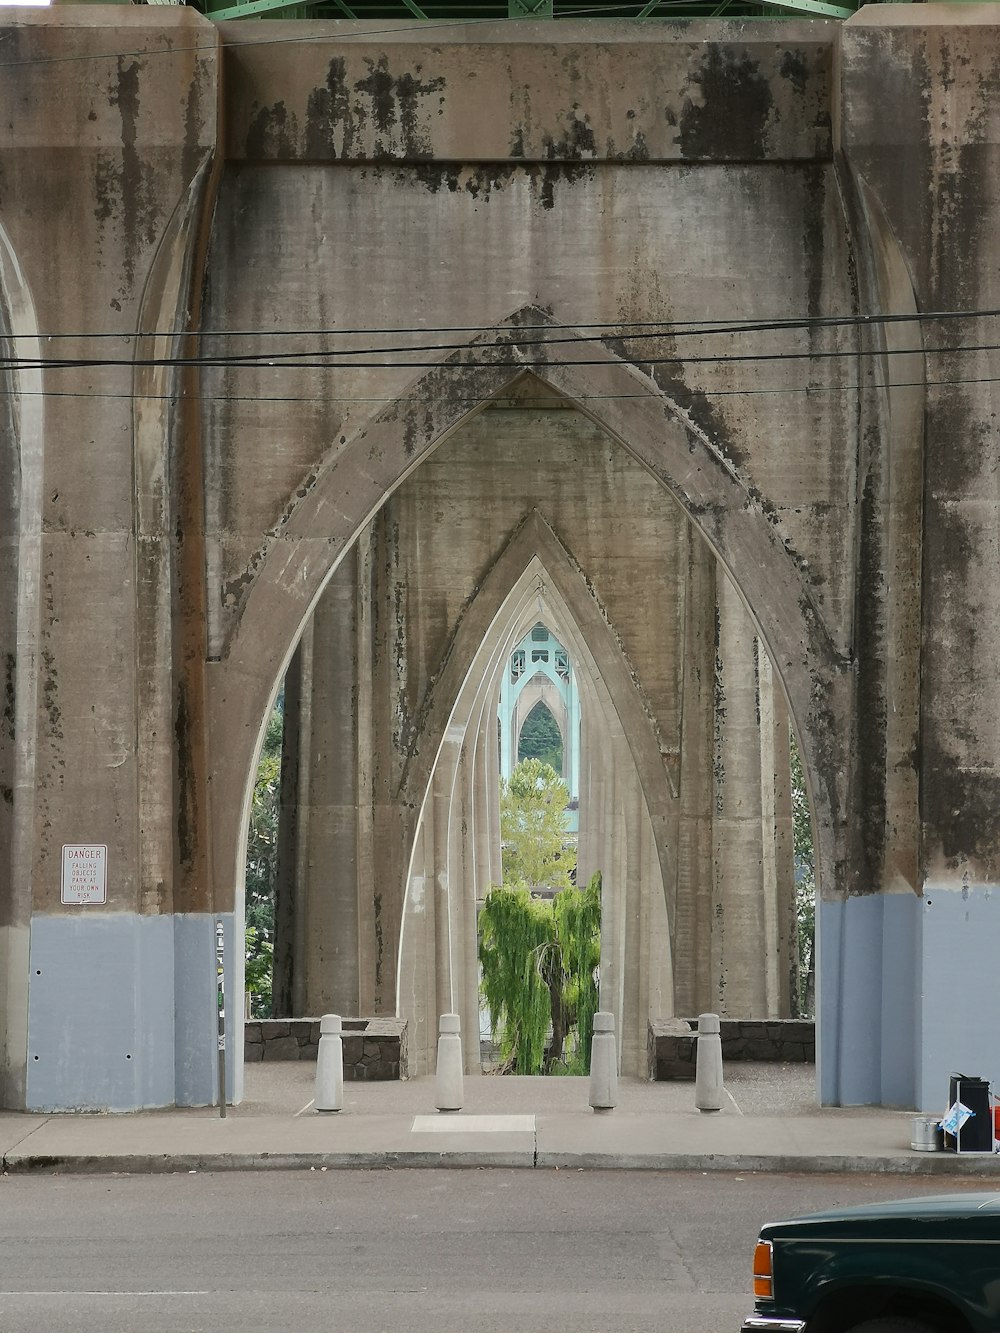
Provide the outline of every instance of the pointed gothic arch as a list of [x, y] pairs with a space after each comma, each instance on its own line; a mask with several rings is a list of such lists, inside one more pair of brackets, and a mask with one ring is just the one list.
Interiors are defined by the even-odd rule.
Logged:
[[[661, 950], [661, 993], [672, 996], [671, 927], [674, 883], [664, 875], [673, 873], [675, 801], [667, 785], [668, 811], [658, 811], [657, 833], [652, 833], [656, 794], [645, 791], [637, 757], [643, 754], [635, 732], [642, 724], [620, 696], [639, 690], [618, 650], [622, 671], [610, 670], [611, 682], [605, 680], [589, 639], [552, 572], [558, 561], [568, 566], [570, 558], [536, 509], [525, 519], [492, 568], [448, 647], [448, 668], [436, 680], [426, 718], [439, 717], [437, 725], [426, 721], [421, 733], [441, 736], [428, 768], [425, 762], [412, 768], [402, 806], [409, 809], [426, 779], [419, 803], [401, 915], [396, 987], [398, 1012], [410, 1022], [410, 1054], [418, 1071], [430, 1067], [435, 1030], [431, 1025], [434, 1007], [426, 1001], [427, 969], [432, 969], [437, 1006], [462, 1012], [467, 1064], [478, 1063], [477, 992], [463, 995], [460, 980], [476, 976], [475, 917], [470, 912], [468, 879], [462, 872], [467, 816], [460, 789], [463, 770], [475, 765], [480, 736], [495, 724], [500, 679], [513, 648], [542, 614], [579, 663], [585, 710], [604, 719], [602, 751], [610, 762], [612, 752], [628, 755], [653, 848], [652, 860], [664, 929], [651, 935], [647, 947]], [[625, 975], [626, 933], [625, 882], [612, 871], [604, 877], [609, 931], [602, 952], [602, 973], [609, 981]], [[621, 994], [613, 1001], [611, 985], [601, 990], [620, 1017], [620, 1055], [627, 1049], [632, 1072], [638, 1072], [639, 1048], [645, 1052], [645, 1017], [623, 1019]], [[485, 634], [476, 642], [475, 622], [489, 621]], [[453, 700], [448, 687], [459, 674], [461, 680]], [[641, 838], [631, 854], [641, 859]], [[594, 600], [580, 574], [586, 599]], [[439, 716], [452, 703], [442, 726]], [[606, 621], [603, 633], [613, 639]], [[418, 995], [423, 977], [424, 1000]]]
[[414, 741], [404, 770], [403, 793], [407, 802], [420, 802], [474, 661], [485, 643], [493, 641], [502, 661], [508, 654], [531, 624], [515, 629], [508, 624], [501, 640], [496, 627], [513, 595], [526, 577], [534, 559], [548, 581], [550, 602], [559, 608], [553, 627], [579, 657], [590, 662], [594, 687], [604, 693], [617, 716], [635, 762], [660, 854], [664, 885], [672, 883], [672, 824], [677, 800], [652, 713], [626, 661], [614, 631], [572, 555], [536, 507], [527, 516], [494, 561], [472, 602], [466, 607], [417, 713]]
[[[519, 360], [629, 452], [672, 494], [727, 570], [755, 620], [791, 704], [810, 776], [818, 829], [817, 872], [836, 874], [842, 865], [850, 684], [849, 665], [838, 651], [816, 605], [807, 579], [783, 544], [765, 502], [718, 442], [711, 441], [639, 368], [602, 345], [579, 341], [545, 311], [533, 307], [520, 311], [411, 383], [410, 389], [332, 451], [290, 502], [282, 522], [269, 536], [244, 594], [223, 658], [208, 667], [214, 725], [212, 771], [244, 771], [248, 789], [268, 707], [304, 623], [330, 575], [364, 523], [419, 462], [521, 375], [508, 364]], [[236, 882], [241, 874], [238, 852], [248, 796], [242, 810], [217, 812], [215, 871], [229, 865]], [[552, 347], [522, 333], [523, 325], [558, 327], [562, 340]]]

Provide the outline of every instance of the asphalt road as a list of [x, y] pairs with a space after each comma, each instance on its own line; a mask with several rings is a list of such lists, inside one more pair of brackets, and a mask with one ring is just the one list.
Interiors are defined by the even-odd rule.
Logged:
[[224, 1174], [118, 1177], [7, 1177], [0, 1179], [0, 1331], [181, 1331], [320, 1330], [339, 1333], [512, 1333], [735, 1333], [749, 1307], [749, 1256], [761, 1221], [847, 1202], [991, 1187], [974, 1181], [935, 1183], [887, 1178], [556, 1171], [506, 1171], [493, 1169]]

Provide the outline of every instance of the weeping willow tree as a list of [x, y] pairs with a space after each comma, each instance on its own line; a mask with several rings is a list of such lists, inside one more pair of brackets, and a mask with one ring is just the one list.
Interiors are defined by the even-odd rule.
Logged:
[[588, 1073], [594, 1013], [598, 1006], [598, 970], [600, 955], [601, 877], [599, 871], [582, 891], [573, 887], [560, 891], [552, 901], [532, 897], [526, 888], [494, 888], [487, 896], [480, 915], [480, 955], [483, 993], [489, 1012], [494, 1040], [500, 1033], [501, 1069], [516, 1074], [548, 1073], [564, 1060], [564, 1052], [571, 1047], [568, 1069]]
[[599, 1006], [598, 972], [600, 961], [601, 896], [602, 876], [597, 871], [584, 890], [574, 889], [557, 894], [553, 902], [556, 940], [559, 952], [563, 1003], [575, 1026], [576, 1053], [584, 1071], [589, 1073], [593, 1017]]

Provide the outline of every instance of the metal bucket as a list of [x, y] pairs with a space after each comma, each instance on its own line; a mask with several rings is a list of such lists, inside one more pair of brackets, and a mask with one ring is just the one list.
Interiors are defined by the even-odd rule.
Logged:
[[927, 1152], [940, 1151], [943, 1146], [943, 1135], [938, 1120], [932, 1117], [914, 1117], [912, 1124], [911, 1148], [916, 1151]]

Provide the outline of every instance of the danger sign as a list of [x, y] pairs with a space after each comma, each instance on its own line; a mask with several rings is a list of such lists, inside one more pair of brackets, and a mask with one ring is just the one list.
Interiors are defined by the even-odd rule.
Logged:
[[107, 871], [107, 846], [96, 844], [64, 844], [62, 850], [62, 872], [61, 903], [68, 905], [101, 905], [106, 903]]

